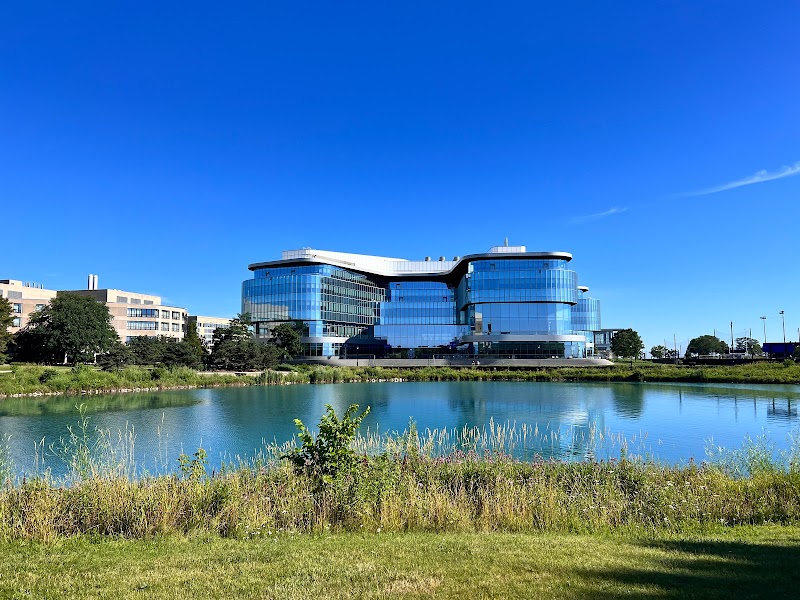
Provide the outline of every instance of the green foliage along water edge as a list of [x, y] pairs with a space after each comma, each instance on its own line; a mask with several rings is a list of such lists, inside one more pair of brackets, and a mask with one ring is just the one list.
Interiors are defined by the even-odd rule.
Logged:
[[86, 365], [78, 365], [74, 367], [49, 367], [30, 365], [13, 365], [8, 373], [0, 373], [0, 395], [43, 393], [78, 393], [84, 391], [110, 391], [144, 389], [164, 389], [180, 387], [194, 387], [260, 385], [307, 382], [307, 378], [294, 373], [267, 372], [253, 376], [239, 376], [232, 374], [199, 372], [188, 367], [160, 367], [152, 368], [133, 366], [111, 371], [105, 371]]
[[130, 367], [106, 372], [84, 365], [71, 368], [28, 365], [15, 365], [6, 373], [0, 373], [0, 395], [31, 393], [68, 393], [139, 388], [164, 388], [185, 386], [264, 385], [294, 383], [333, 383], [389, 381], [395, 380], [410, 381], [592, 381], [609, 382], [618, 381], [724, 383], [800, 383], [800, 364], [790, 361], [779, 363], [760, 363], [731, 366], [697, 366], [693, 367], [647, 363], [621, 364], [603, 368], [579, 368], [565, 367], [519, 370], [434, 367], [411, 369], [393, 369], [378, 367], [336, 367], [304, 365], [280, 365], [255, 376], [241, 376], [199, 373], [186, 367], [158, 368]]
[[312, 477], [320, 485], [329, 483], [336, 477], [352, 471], [356, 466], [357, 460], [352, 446], [358, 429], [362, 421], [370, 413], [370, 406], [357, 416], [358, 404], [350, 404], [340, 419], [336, 414], [334, 408], [329, 404], [325, 404], [326, 412], [320, 420], [316, 436], [299, 418], [294, 420], [302, 446], [293, 449], [281, 456], [292, 464], [297, 472]]
[[54, 449], [71, 469], [62, 480], [44, 474], [13, 479], [13, 465], [0, 465], [7, 478], [0, 488], [0, 539], [54, 540], [79, 534], [144, 538], [161, 535], [198, 533], [243, 538], [270, 532], [442, 532], [540, 531], [591, 532], [619, 529], [646, 531], [694, 531], [710, 526], [745, 524], [800, 524], [800, 444], [796, 443], [786, 453], [776, 453], [765, 440], [749, 440], [741, 450], [726, 453], [717, 448], [708, 463], [671, 466], [635, 458], [623, 450], [617, 459], [568, 463], [538, 459], [526, 462], [513, 459], [506, 450], [518, 434], [499, 427], [446, 437], [436, 432], [420, 433], [412, 426], [400, 436], [357, 435], [348, 448], [356, 462], [332, 471], [324, 478], [279, 457], [291, 454], [294, 445], [266, 447], [255, 459], [231, 464], [216, 472], [207, 473], [205, 450], [181, 456], [178, 473], [136, 477], [127, 435], [114, 442], [112, 437], [86, 427], [85, 416]]

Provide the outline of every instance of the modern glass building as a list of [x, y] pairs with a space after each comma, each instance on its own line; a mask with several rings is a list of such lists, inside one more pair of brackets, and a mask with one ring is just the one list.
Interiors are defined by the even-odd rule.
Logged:
[[410, 358], [449, 354], [526, 357], [584, 357], [593, 355], [593, 332], [600, 330], [600, 302], [588, 296], [588, 287], [578, 285], [577, 274], [568, 267], [573, 255], [563, 252], [527, 252], [524, 246], [493, 246], [488, 252], [460, 257], [418, 261], [308, 249], [283, 251], [281, 260], [250, 264], [254, 277], [243, 282], [242, 313], [250, 313], [258, 337], [268, 338], [273, 327], [283, 322], [295, 322], [300, 329], [307, 356], [364, 356]]

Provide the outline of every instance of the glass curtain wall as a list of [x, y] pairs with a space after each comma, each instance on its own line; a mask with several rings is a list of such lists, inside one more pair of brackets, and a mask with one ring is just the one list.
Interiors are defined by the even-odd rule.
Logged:
[[499, 256], [471, 260], [460, 273], [440, 274], [436, 281], [422, 277], [414, 279], [371, 276], [326, 264], [261, 268], [255, 269], [253, 279], [244, 281], [242, 311], [250, 313], [258, 336], [265, 338], [276, 324], [289, 321], [301, 323], [306, 353], [310, 355], [331, 355], [369, 352], [376, 355], [411, 356], [434, 349], [440, 353], [460, 351], [478, 355], [581, 356], [586, 355], [586, 342], [573, 339], [552, 339], [561, 336], [582, 336], [591, 342], [592, 332], [600, 329], [599, 301], [579, 293], [577, 275], [563, 258], [514, 258]]
[[327, 341], [311, 341], [315, 338], [333, 337], [348, 338], [360, 335], [378, 321], [380, 303], [385, 297], [385, 288], [364, 275], [328, 265], [309, 265], [311, 266], [283, 267], [256, 270], [253, 279], [243, 282], [243, 312], [249, 312], [259, 338], [267, 338], [271, 329], [278, 324], [290, 321], [302, 323], [303, 332], [303, 342], [307, 355], [337, 355], [342, 343]]
[[374, 330], [375, 337], [385, 342], [388, 351], [393, 355], [408, 356], [408, 352], [397, 352], [398, 350], [417, 349], [437, 349], [441, 352], [450, 352], [458, 344], [459, 338], [470, 329], [458, 324], [455, 297], [455, 289], [442, 282], [413, 280], [409, 281], [393, 281], [388, 284], [386, 300], [380, 305], [380, 319]]

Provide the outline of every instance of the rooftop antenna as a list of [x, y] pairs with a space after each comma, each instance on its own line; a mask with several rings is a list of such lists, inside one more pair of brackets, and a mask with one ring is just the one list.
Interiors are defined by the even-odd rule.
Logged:
[[505, 247], [508, 247], [509, 245], [508, 237], [505, 237], [504, 244]]

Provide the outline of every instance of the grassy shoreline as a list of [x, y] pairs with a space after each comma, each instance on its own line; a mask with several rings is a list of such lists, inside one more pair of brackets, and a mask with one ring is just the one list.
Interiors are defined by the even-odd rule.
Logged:
[[243, 598], [442, 597], [574, 598], [619, 596], [727, 598], [793, 595], [800, 581], [795, 565], [800, 557], [800, 441], [778, 456], [767, 442], [756, 442], [706, 463], [674, 466], [627, 458], [571, 463], [540, 460], [520, 462], [507, 454], [513, 441], [505, 430], [492, 431], [488, 445], [467, 447], [461, 439], [450, 445], [433, 434], [420, 436], [413, 427], [402, 435], [355, 439], [356, 463], [329, 476], [297, 469], [281, 458], [293, 444], [268, 446], [255, 458], [207, 474], [203, 451], [182, 458], [178, 474], [138, 475], [124, 438], [117, 445], [83, 420], [63, 443], [58, 456], [71, 467], [65, 477], [12, 475], [14, 466], [0, 454], [0, 597], [79, 597], [239, 597]]
[[202, 451], [183, 460], [180, 473], [151, 476], [137, 475], [123, 449], [103, 445], [78, 431], [64, 447], [62, 457], [71, 466], [68, 476], [56, 479], [46, 473], [14, 480], [8, 467], [0, 493], [0, 540], [57, 540], [85, 534], [142, 539], [174, 534], [246, 539], [276, 534], [349, 533], [368, 532], [534, 533], [538, 532], [591, 533], [636, 530], [654, 532], [689, 532], [715, 525], [800, 525], [800, 446], [777, 458], [770, 447], [753, 445], [708, 464], [665, 465], [643, 460], [615, 460], [570, 463], [540, 460], [521, 462], [500, 452], [455, 450], [443, 456], [436, 453], [434, 438], [418, 437], [414, 431], [372, 445], [382, 452], [376, 455], [361, 454], [353, 469], [323, 479], [296, 471], [287, 461], [278, 459], [288, 449], [271, 446], [255, 459], [207, 475]]
[[689, 366], [637, 363], [632, 366], [624, 364], [601, 368], [573, 367], [533, 368], [529, 370], [496, 370], [485, 368], [427, 367], [412, 369], [365, 367], [294, 366], [282, 371], [267, 371], [259, 375], [207, 374], [184, 368], [173, 369], [132, 367], [106, 372], [85, 366], [70, 369], [27, 365], [13, 366], [9, 372], [0, 373], [0, 399], [7, 397], [102, 393], [115, 393], [208, 387], [290, 384], [392, 381], [454, 381], [613, 382], [617, 381], [654, 382], [729, 383], [800, 384], [800, 364], [778, 363], [725, 366]]
[[120, 393], [192, 388], [264, 385], [300, 382], [304, 379], [291, 372], [285, 373], [267, 371], [257, 376], [198, 372], [185, 367], [163, 368], [127, 367], [123, 369], [108, 372], [84, 365], [72, 368], [64, 367], [49, 367], [34, 365], [14, 365], [8, 373], [0, 374], [0, 399], [10, 397]]

